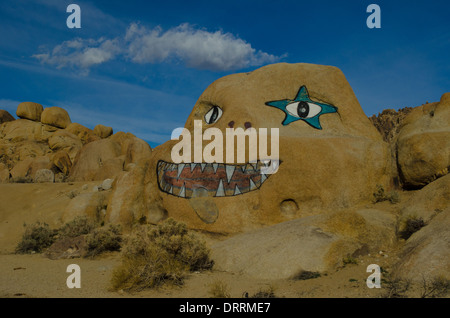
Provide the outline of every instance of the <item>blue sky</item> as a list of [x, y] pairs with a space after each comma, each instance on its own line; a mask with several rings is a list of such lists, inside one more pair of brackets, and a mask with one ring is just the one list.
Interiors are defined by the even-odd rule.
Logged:
[[[211, 82], [227, 74], [250, 71], [264, 65], [277, 62], [297, 63], [302, 62], [337, 66], [344, 72], [365, 112], [369, 116], [388, 108], [396, 109], [439, 100], [442, 94], [450, 91], [450, 4], [447, 0], [387, 1], [376, 0], [316, 1], [213, 0], [155, 1], [1, 0], [0, 8], [0, 109], [5, 109], [14, 115], [19, 102], [30, 101], [41, 103], [44, 107], [59, 106], [68, 110], [72, 120], [91, 128], [98, 124], [112, 126], [115, 131], [131, 132], [154, 146], [168, 140], [173, 129], [183, 125], [198, 97]], [[81, 29], [70, 29], [66, 27], [67, 5], [77, 3], [81, 9]], [[367, 5], [377, 3], [381, 9], [381, 29], [369, 29], [366, 24]]]

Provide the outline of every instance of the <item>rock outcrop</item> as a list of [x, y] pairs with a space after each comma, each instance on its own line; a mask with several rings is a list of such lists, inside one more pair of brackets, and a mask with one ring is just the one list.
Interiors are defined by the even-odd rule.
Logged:
[[[273, 174], [261, 175], [261, 162], [267, 155], [258, 154], [259, 163], [252, 167], [249, 163], [247, 140], [247, 156], [244, 163], [227, 162], [225, 147], [219, 161], [226, 163], [217, 166], [196, 164], [192, 155], [187, 165], [172, 164], [171, 151], [178, 141], [170, 141], [154, 149], [149, 174], [150, 182], [156, 184], [160, 198], [152, 194], [155, 205], [162, 204], [171, 216], [198, 228], [221, 232], [239, 232], [263, 224], [269, 225], [289, 220], [322, 213], [328, 209], [345, 209], [358, 203], [370, 201], [378, 183], [388, 189], [392, 177], [389, 148], [376, 129], [365, 115], [343, 73], [336, 67], [307, 64], [287, 64], [283, 63], [265, 66], [250, 73], [235, 74], [224, 77], [211, 84], [199, 98], [184, 126], [194, 136], [194, 120], [202, 121], [202, 133], [208, 128], [214, 128], [223, 133], [225, 143], [226, 129], [233, 125], [234, 129], [252, 127], [258, 132], [260, 128], [279, 129], [279, 170]], [[295, 98], [308, 101], [309, 112], [304, 121], [296, 114], [296, 110], [282, 109], [273, 106], [285, 103], [284, 107], [296, 107]], [[215, 111], [214, 122], [207, 121], [208, 115]], [[209, 142], [204, 140], [201, 149], [206, 152]], [[192, 153], [195, 148], [194, 138], [190, 138]], [[261, 134], [259, 138], [265, 138], [270, 146], [270, 138]], [[236, 141], [233, 150], [236, 159], [237, 145]], [[291, 207], [286, 210], [287, 201]]]
[[94, 134], [95, 134], [101, 138], [106, 138], [112, 135], [113, 134], [113, 130], [112, 127], [108, 127], [100, 124], [94, 127]]
[[45, 124], [59, 128], [64, 129], [71, 123], [71, 120], [69, 115], [66, 110], [63, 109], [59, 107], [48, 107], [50, 108], [45, 108], [41, 116], [41, 121], [44, 125]]
[[396, 142], [398, 167], [403, 184], [407, 188], [420, 188], [440, 177], [447, 174], [450, 166], [450, 93], [445, 93], [441, 98], [440, 102], [427, 104], [414, 108], [411, 112], [405, 119]]
[[23, 102], [19, 104], [17, 109], [16, 114], [19, 118], [26, 119], [39, 122], [41, 119], [41, 115], [43, 111], [43, 107], [41, 104], [30, 102]]
[[5, 122], [14, 121], [15, 119], [8, 111], [0, 109], [0, 124], [4, 123]]
[[[151, 153], [151, 148], [146, 142], [129, 133], [120, 132], [111, 136], [112, 128], [98, 125], [96, 134], [93, 130], [76, 123], [72, 123], [67, 111], [59, 107], [50, 107], [44, 109], [42, 105], [30, 102], [20, 103], [16, 112], [20, 119], [16, 120], [6, 111], [0, 111], [0, 183], [17, 182], [62, 182], [70, 179], [74, 181], [114, 179], [119, 173], [125, 170], [125, 164], [135, 163], [144, 157], [148, 159]], [[36, 174], [38, 170], [43, 170]]]

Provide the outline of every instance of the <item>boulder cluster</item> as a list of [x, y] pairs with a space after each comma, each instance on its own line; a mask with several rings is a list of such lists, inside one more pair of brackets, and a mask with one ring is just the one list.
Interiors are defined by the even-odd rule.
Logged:
[[113, 128], [102, 125], [98, 125], [92, 130], [78, 123], [73, 123], [67, 111], [59, 107], [52, 107], [44, 108], [41, 104], [30, 102], [19, 103], [16, 114], [20, 118], [16, 120], [7, 110], [0, 110], [0, 183], [29, 183], [102, 180], [114, 177], [120, 172], [125, 170], [141, 158], [150, 154], [151, 150], [150, 146], [142, 140], [129, 133], [120, 132], [113, 134]]

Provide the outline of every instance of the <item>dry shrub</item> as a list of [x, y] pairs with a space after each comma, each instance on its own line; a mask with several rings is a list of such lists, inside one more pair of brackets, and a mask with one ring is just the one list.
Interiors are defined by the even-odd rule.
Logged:
[[34, 252], [38, 253], [42, 252], [45, 248], [49, 247], [55, 240], [55, 236], [57, 235], [57, 231], [50, 229], [49, 225], [45, 223], [40, 223], [39, 221], [29, 225], [24, 224], [25, 228], [25, 231], [22, 237], [22, 239], [18, 244], [15, 251], [20, 254], [24, 254]]
[[418, 231], [423, 227], [426, 225], [426, 224], [422, 218], [420, 217], [413, 216], [409, 216], [404, 222], [403, 230], [399, 233], [401, 238], [405, 239], [406, 240], [413, 234]]
[[83, 216], [78, 216], [73, 219], [73, 220], [68, 222], [62, 226], [59, 230], [59, 232], [60, 236], [67, 237], [75, 237], [88, 234], [95, 228], [95, 224], [89, 221], [88, 221], [87, 217]]
[[106, 227], [102, 227], [94, 229], [91, 233], [86, 236], [87, 250], [86, 257], [93, 257], [107, 251], [119, 251], [121, 247], [122, 238], [120, 225], [115, 225], [111, 224]]
[[179, 223], [172, 219], [169, 219], [155, 227], [144, 225], [137, 228], [133, 234], [128, 240], [122, 252], [122, 264], [113, 272], [112, 283], [113, 290], [141, 290], [147, 288], [153, 288], [167, 282], [179, 285], [182, 284], [186, 271], [194, 271], [208, 269], [212, 267], [213, 263], [209, 258], [209, 251], [204, 242], [200, 241], [194, 234], [188, 232], [187, 227], [184, 223]]
[[231, 296], [229, 292], [229, 288], [228, 288], [227, 284], [220, 280], [215, 281], [209, 285], [209, 289], [208, 291], [212, 298], [230, 298]]

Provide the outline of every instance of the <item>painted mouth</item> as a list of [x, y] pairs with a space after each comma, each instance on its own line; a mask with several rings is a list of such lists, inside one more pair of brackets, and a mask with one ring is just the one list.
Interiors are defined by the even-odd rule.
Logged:
[[182, 163], [178, 164], [167, 162], [160, 160], [157, 165], [157, 172], [158, 184], [161, 191], [182, 198], [189, 198], [201, 196], [220, 197], [226, 197], [240, 195], [260, 188], [265, 181], [269, 178], [270, 174], [264, 174], [269, 164], [259, 161], [252, 163], [237, 165], [218, 163]]

